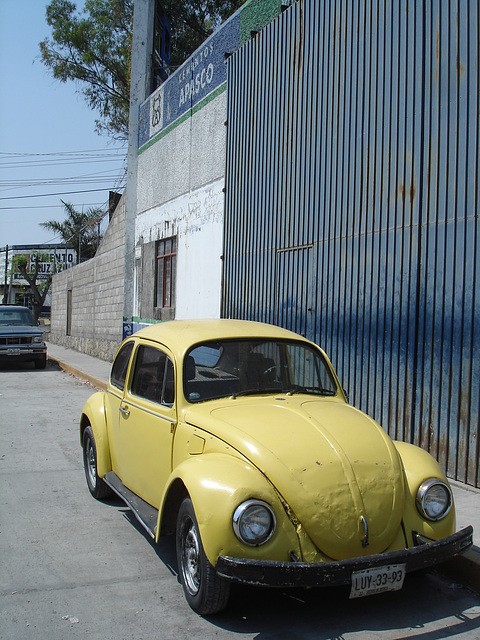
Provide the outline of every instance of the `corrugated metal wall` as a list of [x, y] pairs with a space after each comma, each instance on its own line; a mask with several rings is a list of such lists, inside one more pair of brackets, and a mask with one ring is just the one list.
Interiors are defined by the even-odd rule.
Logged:
[[480, 334], [479, 185], [479, 4], [465, 0], [419, 1], [341, 0], [300, 0], [228, 60], [228, 113], [223, 315], [272, 322], [296, 330], [322, 345], [330, 355], [353, 404], [374, 416], [395, 438], [415, 443], [431, 451], [452, 477], [479, 487]]

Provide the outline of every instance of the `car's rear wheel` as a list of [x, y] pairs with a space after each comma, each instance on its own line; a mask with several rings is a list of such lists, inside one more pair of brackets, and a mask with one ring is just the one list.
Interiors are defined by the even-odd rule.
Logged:
[[112, 494], [111, 490], [102, 479], [98, 476], [97, 467], [97, 454], [94, 436], [91, 428], [89, 425], [85, 430], [83, 436], [83, 458], [85, 474], [88, 488], [92, 496], [100, 501]]
[[183, 500], [178, 513], [176, 536], [176, 546], [179, 576], [183, 587], [186, 600], [192, 609], [201, 615], [207, 615], [216, 613], [224, 609], [227, 605], [230, 591], [230, 584], [217, 576], [204, 551], [195, 514], [191, 500], [187, 497]]

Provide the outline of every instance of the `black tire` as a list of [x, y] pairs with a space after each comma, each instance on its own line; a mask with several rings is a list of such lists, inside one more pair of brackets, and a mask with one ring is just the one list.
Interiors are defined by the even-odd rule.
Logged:
[[97, 454], [94, 436], [91, 428], [89, 425], [85, 430], [83, 436], [83, 458], [85, 474], [87, 485], [92, 496], [98, 500], [103, 500], [112, 494], [111, 490], [102, 479], [98, 476], [97, 469]]
[[46, 355], [41, 358], [37, 359], [34, 360], [35, 368], [35, 369], [39, 370], [46, 369], [47, 359]]
[[218, 577], [214, 569], [206, 557], [201, 540], [197, 521], [191, 500], [187, 497], [183, 500], [178, 513], [176, 536], [176, 548], [179, 576], [180, 581], [183, 587], [186, 600], [192, 609], [200, 615], [207, 615], [217, 613], [225, 608], [228, 602], [230, 591], [230, 583]]

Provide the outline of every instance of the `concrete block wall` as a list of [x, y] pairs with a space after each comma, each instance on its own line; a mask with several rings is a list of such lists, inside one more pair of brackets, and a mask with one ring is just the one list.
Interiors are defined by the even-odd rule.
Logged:
[[[88, 261], [58, 274], [54, 278], [52, 284], [52, 308], [50, 341], [108, 361], [112, 361], [122, 337], [124, 274], [125, 217], [125, 193], [119, 203], [95, 257]], [[67, 302], [71, 290], [71, 330], [67, 336]]]

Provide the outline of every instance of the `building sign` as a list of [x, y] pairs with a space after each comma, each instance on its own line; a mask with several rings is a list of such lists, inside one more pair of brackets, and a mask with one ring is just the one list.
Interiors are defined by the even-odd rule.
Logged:
[[163, 84], [158, 88], [140, 108], [139, 135], [139, 148], [146, 144], [165, 129], [184, 116], [189, 115], [190, 110], [204, 101], [223, 85], [226, 86], [227, 74], [226, 57], [239, 48], [240, 30], [240, 15], [238, 11], [216, 32]]
[[[37, 255], [41, 257], [40, 258], [37, 280], [46, 280], [52, 275], [74, 265], [76, 260], [76, 251], [69, 249], [66, 250], [61, 250], [58, 252], [52, 251], [38, 252], [27, 254], [15, 254], [16, 256], [20, 255], [24, 255], [30, 263], [29, 272], [35, 272]], [[20, 280], [26, 283], [18, 271], [13, 273], [13, 278], [16, 283]]]
[[259, 32], [293, 2], [293, 0], [250, 0], [214, 32], [197, 51], [140, 106], [138, 144], [140, 153], [145, 145], [155, 142], [172, 127], [178, 124], [226, 88], [227, 76], [227, 57], [235, 52], [255, 34]]
[[[34, 272], [36, 265], [36, 257], [40, 256], [39, 270], [37, 277], [37, 281], [46, 280], [52, 275], [72, 266], [76, 265], [76, 251], [72, 249], [67, 249], [60, 247], [47, 247], [45, 248], [23, 247], [20, 249], [9, 249], [8, 258], [7, 274], [9, 282], [17, 286], [22, 286], [28, 284], [17, 268], [12, 270], [13, 262], [13, 258], [17, 258], [22, 257], [26, 259], [30, 272]], [[5, 275], [5, 252], [0, 259], [0, 279], [2, 283]]]

